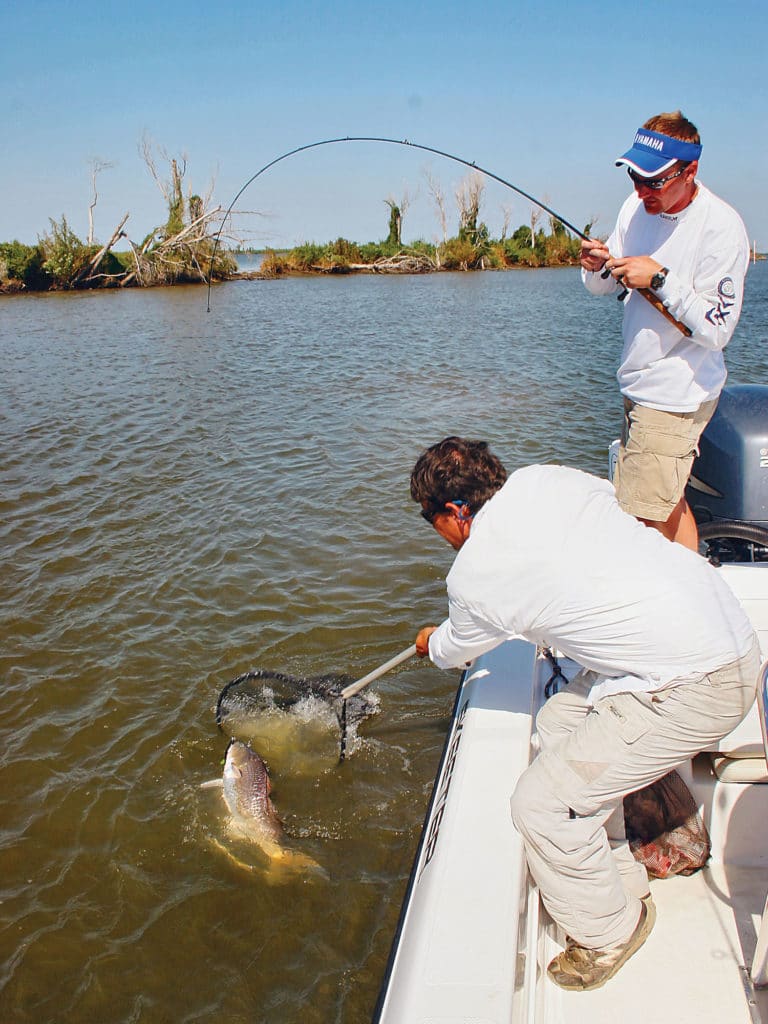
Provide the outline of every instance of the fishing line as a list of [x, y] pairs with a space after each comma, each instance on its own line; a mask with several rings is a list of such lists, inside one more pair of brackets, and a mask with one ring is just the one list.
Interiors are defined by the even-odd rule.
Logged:
[[273, 159], [257, 171], [240, 189], [231, 202], [225, 213], [215, 239], [209, 270], [207, 302], [207, 311], [210, 312], [210, 301], [213, 263], [224, 226], [235, 204], [251, 183], [272, 167], [289, 157], [308, 150], [324, 146], [348, 142], [375, 142], [413, 148], [443, 157], [477, 171], [517, 193], [552, 216], [581, 239], [588, 240], [589, 236], [577, 228], [543, 202], [509, 181], [471, 161], [439, 149], [410, 141], [381, 137], [364, 137], [348, 136], [319, 141], [297, 147]]

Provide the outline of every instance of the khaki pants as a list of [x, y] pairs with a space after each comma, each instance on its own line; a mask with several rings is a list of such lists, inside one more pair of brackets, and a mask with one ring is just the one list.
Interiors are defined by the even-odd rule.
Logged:
[[551, 697], [536, 717], [543, 750], [520, 778], [511, 800], [513, 819], [524, 840], [528, 864], [549, 913], [570, 937], [588, 948], [610, 948], [628, 940], [638, 921], [644, 869], [633, 868], [623, 831], [623, 796], [650, 784], [726, 735], [744, 718], [754, 699], [760, 662], [757, 640], [745, 657], [701, 678], [652, 693], [622, 693], [604, 698], [591, 708], [585, 697], [596, 677], [591, 673], [582, 673], [564, 690]]

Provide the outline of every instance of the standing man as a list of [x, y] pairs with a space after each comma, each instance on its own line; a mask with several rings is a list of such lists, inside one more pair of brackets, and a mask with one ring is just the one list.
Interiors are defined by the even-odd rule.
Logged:
[[528, 864], [548, 911], [570, 939], [565, 949], [548, 965], [549, 978], [562, 988], [582, 990], [600, 987], [641, 947], [653, 926], [655, 911], [645, 871], [633, 858], [624, 833], [622, 797], [653, 782], [730, 732], [744, 717], [754, 699], [760, 656], [752, 627], [734, 595], [707, 560], [649, 530], [619, 508], [611, 483], [576, 470], [557, 466], [530, 466], [508, 475], [485, 443], [450, 436], [421, 454], [411, 475], [411, 494], [425, 519], [458, 553], [447, 579], [449, 617], [438, 627], [422, 627], [416, 639], [417, 652], [442, 668], [459, 667], [515, 635], [555, 649], [584, 666], [569, 686], [546, 701], [535, 722], [542, 751], [519, 779], [512, 798], [513, 819], [523, 838]]
[[[582, 277], [588, 290], [597, 296], [630, 290], [624, 302], [623, 351], [617, 375], [624, 400], [625, 422], [614, 480], [620, 507], [667, 537], [695, 550], [699, 541], [695, 521], [684, 495], [699, 438], [714, 411], [726, 377], [723, 353], [740, 316], [750, 246], [743, 223], [735, 211], [701, 184], [696, 177], [702, 147], [697, 128], [678, 111], [653, 117], [638, 130], [632, 147], [615, 163], [625, 165], [635, 190], [621, 209], [613, 232], [606, 244], [586, 239], [581, 246]], [[680, 326], [667, 319], [637, 289], [648, 289]]]

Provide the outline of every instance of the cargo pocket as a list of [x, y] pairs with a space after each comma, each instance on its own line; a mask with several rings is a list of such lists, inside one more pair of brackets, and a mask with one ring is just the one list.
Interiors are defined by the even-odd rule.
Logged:
[[604, 720], [612, 724], [621, 740], [628, 745], [633, 744], [650, 730], [651, 724], [647, 717], [639, 713], [642, 705], [637, 701], [637, 714], [627, 700], [622, 701], [621, 705], [610, 696], [598, 702], [595, 710]]
[[636, 482], [638, 487], [636, 498], [651, 503], [676, 504], [683, 492], [689, 476], [695, 455], [695, 442], [689, 437], [667, 432], [657, 427], [641, 424], [637, 429], [635, 441], [638, 451], [636, 457], [638, 461]]
[[644, 442], [645, 446], [650, 446], [661, 456], [679, 459], [693, 458], [696, 450], [696, 443], [692, 438], [672, 433], [668, 433], [662, 430], [645, 428], [645, 435]]

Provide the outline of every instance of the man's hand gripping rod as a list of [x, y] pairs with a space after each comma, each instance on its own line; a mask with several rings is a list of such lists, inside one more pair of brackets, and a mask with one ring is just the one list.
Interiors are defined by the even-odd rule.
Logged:
[[[691, 337], [693, 332], [687, 326], [676, 319], [669, 311], [658, 296], [650, 289], [641, 287], [634, 289], [686, 337]], [[623, 290], [617, 297], [618, 301], [623, 301], [628, 293], [629, 290], [625, 285]], [[609, 270], [605, 269], [601, 273], [601, 278], [606, 279], [611, 275]], [[584, 240], [590, 240], [583, 235]]]

